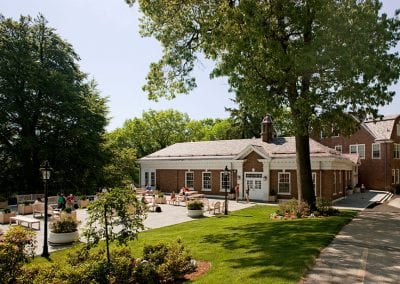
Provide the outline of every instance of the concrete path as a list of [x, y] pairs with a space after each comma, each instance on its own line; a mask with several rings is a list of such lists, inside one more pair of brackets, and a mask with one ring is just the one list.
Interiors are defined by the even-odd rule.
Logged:
[[[360, 204], [347, 204], [349, 208], [358, 208], [362, 210], [349, 224], [345, 226], [328, 247], [323, 250], [318, 258], [314, 267], [309, 271], [301, 282], [305, 284], [318, 283], [339, 283], [343, 284], [352, 283], [400, 283], [400, 236], [399, 232], [400, 224], [400, 197], [394, 197], [389, 201], [369, 209], [367, 208], [361, 208]], [[360, 194], [351, 198], [355, 203], [358, 197], [362, 205], [371, 204], [367, 197], [375, 195], [371, 193]]]

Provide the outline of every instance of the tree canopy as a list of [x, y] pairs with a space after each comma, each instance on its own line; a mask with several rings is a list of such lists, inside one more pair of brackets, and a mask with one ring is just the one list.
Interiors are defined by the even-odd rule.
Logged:
[[49, 160], [54, 170], [51, 180], [53, 184], [51, 188], [86, 191], [86, 189], [95, 187], [101, 177], [101, 171], [105, 158], [101, 145], [107, 121], [106, 99], [100, 97], [94, 82], [86, 80], [86, 75], [80, 71], [77, 63], [79, 58], [70, 44], [59, 37], [52, 28], [48, 27], [46, 19], [40, 15], [35, 18], [21, 16], [19, 22], [0, 16], [0, 165], [0, 187], [12, 192], [36, 192], [43, 188], [40, 179], [39, 167], [43, 160]]
[[197, 85], [191, 74], [198, 55], [203, 52], [207, 58], [215, 61], [217, 65], [210, 76], [227, 76], [232, 90], [237, 92], [237, 99], [248, 107], [257, 108], [261, 105], [273, 116], [279, 117], [283, 110], [288, 111], [292, 134], [296, 136], [298, 184], [299, 195], [313, 206], [315, 201], [312, 185], [309, 151], [309, 136], [312, 130], [327, 124], [337, 124], [344, 132], [352, 127], [354, 120], [342, 113], [349, 112], [362, 118], [368, 115], [377, 115], [377, 107], [389, 103], [395, 94], [387, 89], [399, 76], [399, 55], [391, 50], [397, 44], [399, 37], [399, 20], [380, 13], [381, 3], [376, 0], [357, 1], [353, 0], [282, 0], [270, 1], [248, 0], [190, 0], [157, 0], [126, 0], [130, 5], [137, 1], [144, 16], [141, 20], [141, 31], [144, 36], [152, 36], [163, 44], [163, 55], [159, 61], [151, 64], [144, 89], [153, 100], [162, 97], [172, 98], [181, 93], [187, 93]]

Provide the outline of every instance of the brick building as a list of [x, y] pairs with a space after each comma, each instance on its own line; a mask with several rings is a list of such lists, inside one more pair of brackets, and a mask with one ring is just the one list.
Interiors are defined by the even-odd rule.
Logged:
[[[249, 187], [251, 200], [268, 200], [273, 190], [277, 193], [279, 199], [297, 198], [296, 160], [295, 137], [274, 137], [271, 119], [267, 116], [262, 123], [262, 138], [178, 143], [167, 147], [140, 159], [141, 175], [141, 186], [149, 185], [164, 192], [177, 191], [184, 186], [208, 195], [224, 195], [226, 189], [232, 189], [237, 183], [240, 187], [240, 197], [244, 196], [245, 188]], [[359, 160], [357, 154], [342, 154], [311, 139], [310, 146], [312, 174], [316, 196], [320, 196], [329, 200], [336, 200], [342, 198], [346, 193], [346, 187], [354, 185], [357, 181], [357, 169]], [[224, 170], [226, 166], [229, 170], [228, 178], [224, 178]]]
[[361, 161], [359, 169], [359, 185], [364, 184], [368, 189], [383, 190], [394, 190], [395, 186], [400, 184], [400, 114], [393, 116], [387, 116], [377, 120], [368, 120], [361, 123], [358, 131], [348, 137], [340, 135], [326, 138], [319, 138], [318, 141], [327, 146], [333, 148], [342, 153], [358, 153]]

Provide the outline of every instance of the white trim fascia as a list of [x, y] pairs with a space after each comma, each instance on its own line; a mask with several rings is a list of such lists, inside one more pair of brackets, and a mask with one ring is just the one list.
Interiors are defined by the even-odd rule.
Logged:
[[258, 146], [256, 147], [253, 145], [248, 145], [236, 156], [232, 159], [237, 160], [242, 159], [248, 156], [251, 152], [255, 152], [263, 158], [266, 159], [271, 157], [264, 155], [267, 153], [262, 153], [262, 152], [258, 150]]

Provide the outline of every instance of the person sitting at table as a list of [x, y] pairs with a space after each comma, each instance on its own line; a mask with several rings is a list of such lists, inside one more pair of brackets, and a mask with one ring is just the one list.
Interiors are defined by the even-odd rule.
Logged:
[[43, 203], [43, 202], [39, 196], [34, 202], [34, 204], [39, 204]]

